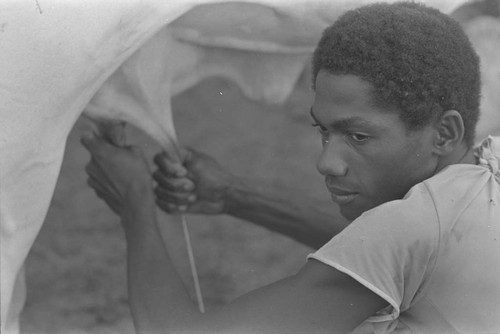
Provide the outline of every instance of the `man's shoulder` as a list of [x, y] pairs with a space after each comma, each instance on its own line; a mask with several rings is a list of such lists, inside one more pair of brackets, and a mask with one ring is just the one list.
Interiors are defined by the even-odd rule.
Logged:
[[433, 204], [442, 231], [446, 231], [454, 225], [456, 221], [469, 216], [467, 212], [472, 210], [477, 215], [482, 216], [486, 204], [489, 200], [491, 193], [498, 193], [500, 186], [494, 179], [489, 171], [483, 167], [471, 164], [458, 164], [451, 165], [431, 178], [422, 182], [421, 187], [425, 189]]
[[450, 185], [449, 183], [453, 180], [461, 182], [456, 183], [457, 186], [469, 186], [473, 183], [479, 179], [484, 175], [486, 170], [479, 165], [471, 164], [452, 164], [447, 166], [437, 173], [431, 177], [421, 182], [429, 186], [435, 187], [437, 185], [446, 184]]
[[[454, 164], [447, 167], [432, 177], [422, 182], [419, 186], [428, 192], [436, 206], [442, 205], [444, 203], [452, 204], [458, 206], [463, 206], [468, 202], [472, 201], [477, 194], [483, 189], [485, 185], [490, 179], [491, 175], [486, 169], [474, 164]], [[408, 195], [411, 195], [411, 190]]]
[[421, 183], [411, 188], [411, 189], [403, 199], [395, 200], [384, 203], [364, 213], [350, 225], [361, 230], [369, 230], [374, 234], [388, 234], [401, 237], [409, 234], [418, 239], [432, 239], [439, 230], [438, 225], [438, 216], [434, 201], [427, 188]]
[[434, 226], [442, 217], [442, 211], [456, 211], [460, 208], [466, 207], [473, 199], [476, 194], [483, 188], [486, 181], [484, 170], [476, 165], [461, 164], [459, 165], [450, 165], [432, 177], [412, 187], [403, 199], [391, 201], [380, 205], [366, 212], [358, 218], [365, 221], [373, 221], [389, 223], [394, 221], [394, 226], [418, 226], [422, 229], [426, 224], [430, 227]]

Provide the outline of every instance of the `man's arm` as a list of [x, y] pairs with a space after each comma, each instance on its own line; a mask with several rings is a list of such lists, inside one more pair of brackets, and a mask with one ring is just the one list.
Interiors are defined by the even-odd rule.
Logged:
[[184, 160], [182, 164], [164, 153], [156, 156], [155, 161], [159, 168], [153, 175], [159, 186], [155, 189], [158, 199], [158, 205], [164, 210], [170, 213], [179, 213], [184, 212], [210, 214], [218, 214], [225, 213], [251, 222], [271, 230], [288, 236], [313, 248], [319, 248], [348, 225], [348, 221], [335, 211], [334, 204], [330, 201], [315, 199], [295, 189], [237, 177], [225, 171], [211, 157], [192, 150], [184, 151]]
[[91, 163], [87, 166], [89, 182], [96, 192], [120, 217], [127, 241], [128, 281], [131, 310], [137, 330], [142, 333], [173, 333], [177, 332], [200, 333], [296, 333], [347, 332], [359, 325], [363, 320], [385, 306], [387, 302], [349, 276], [315, 260], [311, 260], [295, 275], [236, 299], [233, 303], [205, 314], [198, 313], [175, 270], [157, 227], [154, 199], [148, 168], [137, 150], [130, 148], [115, 148], [100, 138], [86, 137], [81, 140], [92, 155]]
[[210, 310], [205, 314], [200, 314], [190, 299], [163, 245], [159, 232], [156, 227], [153, 201], [143, 193], [130, 198], [128, 209], [121, 215], [127, 239], [129, 296], [134, 322], [139, 333], [175, 333], [180, 332], [197, 333], [343, 333], [351, 331], [367, 318], [387, 305], [386, 301], [350, 277], [334, 269], [315, 260], [310, 260], [297, 274], [265, 287], [255, 290], [216, 310]]
[[335, 213], [332, 209], [334, 205], [331, 201], [324, 201], [312, 198], [296, 190], [274, 185], [258, 184], [253, 181], [239, 178], [227, 191], [226, 200], [227, 214], [246, 220], [292, 238], [315, 249], [319, 248], [327, 242], [335, 235], [344, 229], [348, 224], [345, 218]]

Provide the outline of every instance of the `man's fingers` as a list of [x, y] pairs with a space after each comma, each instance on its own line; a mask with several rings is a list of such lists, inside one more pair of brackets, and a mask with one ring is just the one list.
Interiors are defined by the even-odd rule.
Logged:
[[224, 206], [220, 203], [195, 203], [188, 205], [178, 205], [165, 201], [161, 199], [157, 198], [156, 203], [159, 208], [165, 212], [169, 214], [182, 214], [187, 212], [192, 213], [202, 213], [209, 214], [213, 213], [213, 214], [222, 212]]
[[157, 198], [156, 201], [157, 206], [161, 209], [167, 213], [172, 214], [178, 214], [182, 213], [187, 212], [189, 208], [188, 205], [176, 205], [166, 201]]
[[99, 195], [103, 194], [106, 192], [105, 187], [104, 187], [97, 181], [92, 177], [87, 178], [87, 182], [88, 186], [95, 190]]
[[125, 128], [126, 124], [125, 122], [107, 121], [100, 121], [96, 122], [96, 126], [101, 137], [106, 141], [115, 146], [120, 147], [127, 147], [126, 140], [126, 135]]
[[186, 176], [188, 172], [186, 168], [177, 159], [173, 158], [168, 152], [163, 152], [158, 154], [154, 157], [154, 161], [158, 168], [169, 175], [180, 177]]
[[194, 190], [195, 186], [191, 180], [187, 178], [182, 178], [168, 177], [164, 175], [161, 171], [158, 170], [153, 173], [153, 178], [160, 186], [172, 191], [190, 191]]
[[88, 185], [103, 194], [107, 194], [112, 196], [119, 197], [120, 193], [109, 179], [107, 175], [93, 159], [85, 166], [85, 170], [88, 176], [88, 180], [87, 181]]
[[90, 178], [99, 178], [100, 173], [101, 175], [101, 171], [98, 167], [96, 163], [92, 158], [91, 160], [85, 167], [85, 171], [89, 177]]
[[97, 140], [96, 137], [95, 133], [91, 132], [86, 132], [81, 136], [80, 140], [83, 146], [89, 150], [89, 151], [93, 151], [95, 149]]
[[101, 137], [97, 134], [91, 132], [87, 132], [82, 135], [81, 140], [80, 140], [83, 146], [93, 155], [96, 155], [104, 153], [103, 152], [109, 144]]
[[91, 178], [87, 179], [87, 183], [94, 191], [97, 196], [101, 199], [111, 208], [114, 213], [119, 215], [120, 201], [116, 199], [115, 195], [110, 195], [107, 189], [100, 184], [100, 183]]
[[96, 191], [100, 198], [104, 199], [111, 198], [119, 197], [119, 195], [114, 188], [110, 188], [105, 185], [100, 181], [94, 177], [90, 176], [87, 181], [87, 184]]
[[189, 204], [195, 202], [197, 198], [195, 194], [190, 192], [172, 192], [164, 189], [160, 187], [155, 187], [154, 192], [157, 197], [158, 198], [170, 203], [174, 204], [179, 205]]
[[89, 178], [93, 178], [95, 180], [99, 180], [104, 181], [102, 180], [108, 181], [108, 177], [107, 177], [106, 173], [104, 173], [102, 169], [97, 162], [93, 159], [91, 159], [91, 161], [85, 166], [85, 170], [89, 177]]

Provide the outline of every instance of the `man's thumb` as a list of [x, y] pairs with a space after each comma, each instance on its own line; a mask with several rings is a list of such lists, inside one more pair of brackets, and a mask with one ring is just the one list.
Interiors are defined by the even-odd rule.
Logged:
[[101, 121], [96, 122], [97, 129], [100, 136], [109, 143], [115, 146], [120, 147], [125, 147], [126, 143], [125, 122]]
[[86, 132], [81, 136], [81, 140], [80, 140], [83, 146], [92, 153], [96, 153], [100, 150], [101, 145], [102, 147], [103, 142], [102, 138], [101, 138], [94, 133], [92, 132]]

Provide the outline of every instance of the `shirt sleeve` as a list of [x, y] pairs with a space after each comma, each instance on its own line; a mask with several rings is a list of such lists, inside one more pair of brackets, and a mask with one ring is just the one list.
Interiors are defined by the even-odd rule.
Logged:
[[439, 225], [434, 204], [424, 186], [414, 187], [403, 200], [389, 202], [366, 212], [316, 252], [308, 256], [309, 259], [315, 259], [340, 271], [350, 276], [387, 301], [392, 306], [369, 320], [376, 321], [396, 320], [400, 313], [409, 308], [425, 287], [425, 283], [434, 266], [438, 248], [439, 236]]

